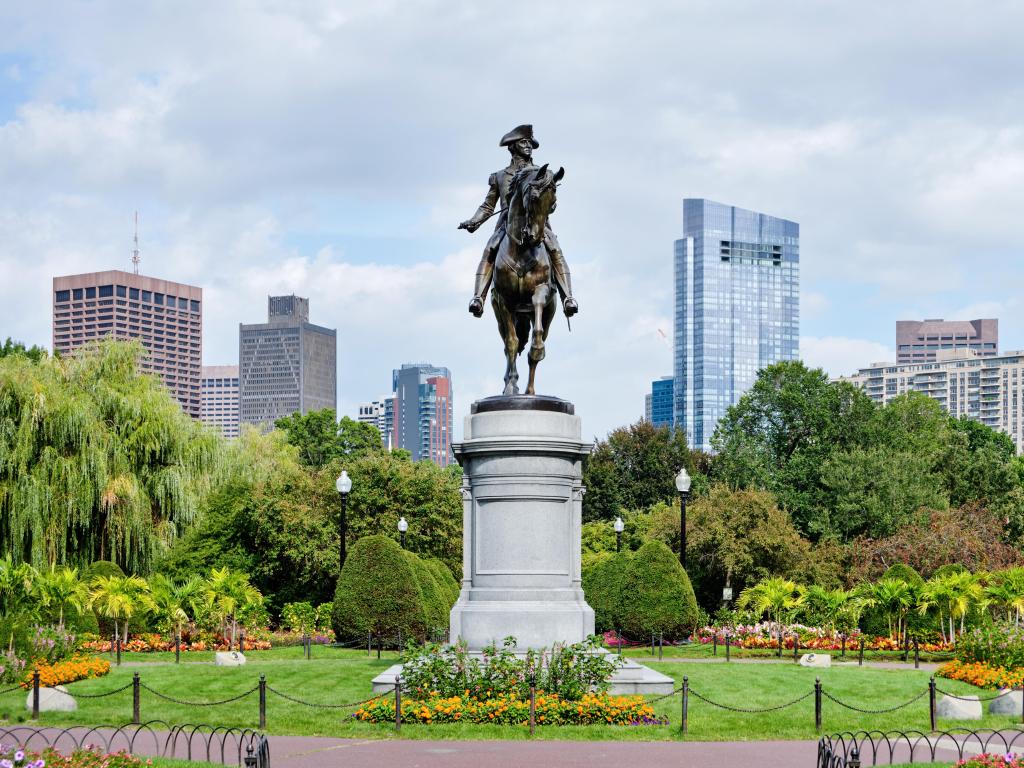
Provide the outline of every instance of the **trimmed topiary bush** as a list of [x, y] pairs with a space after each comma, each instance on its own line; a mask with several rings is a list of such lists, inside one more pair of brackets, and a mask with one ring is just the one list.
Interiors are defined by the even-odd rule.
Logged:
[[925, 580], [913, 567], [903, 563], [896, 563], [888, 568], [879, 580], [884, 579], [898, 579], [906, 582], [912, 585], [919, 586], [924, 584]]
[[404, 555], [412, 568], [420, 593], [425, 621], [425, 627], [428, 637], [438, 630], [446, 628], [448, 624], [448, 613], [450, 609], [445, 592], [438, 583], [431, 568], [420, 558], [412, 552], [405, 551]]
[[387, 536], [375, 535], [359, 539], [350, 549], [337, 584], [332, 619], [333, 628], [338, 639], [363, 639], [369, 633], [387, 640], [396, 640], [398, 636], [425, 638], [427, 619], [415, 570], [398, 544]]
[[122, 577], [126, 575], [121, 567], [113, 562], [104, 560], [100, 560], [94, 562], [86, 568], [82, 574], [82, 580], [88, 583], [98, 576], [102, 576], [106, 577], [115, 576]]
[[622, 588], [622, 631], [628, 638], [648, 640], [652, 633], [662, 632], [666, 638], [684, 638], [695, 630], [698, 620], [698, 610], [695, 595], [688, 576], [671, 550], [661, 541], [649, 541], [630, 557]]
[[619, 629], [623, 604], [622, 589], [630, 557], [628, 552], [613, 554], [606, 553], [596, 558], [582, 573], [582, 585], [587, 603], [595, 610], [595, 630], [600, 633]]
[[449, 568], [439, 559], [433, 558], [423, 560], [432, 571], [438, 583], [442, 588], [447, 598], [448, 606], [448, 612], [460, 596], [460, 586]]

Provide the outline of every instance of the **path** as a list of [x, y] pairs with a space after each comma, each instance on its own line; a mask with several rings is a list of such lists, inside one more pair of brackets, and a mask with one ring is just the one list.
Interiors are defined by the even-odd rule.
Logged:
[[269, 740], [272, 768], [379, 768], [384, 765], [393, 768], [543, 768], [618, 768], [639, 764], [646, 768], [718, 768], [722, 766], [747, 765], [762, 768], [814, 768], [817, 757], [817, 742], [627, 742], [505, 741], [354, 740], [317, 737], [271, 736]]

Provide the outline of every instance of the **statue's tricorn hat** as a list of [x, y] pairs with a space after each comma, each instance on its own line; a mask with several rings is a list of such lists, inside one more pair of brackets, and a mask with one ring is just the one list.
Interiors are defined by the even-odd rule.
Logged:
[[529, 124], [525, 124], [517, 127], [503, 136], [500, 142], [499, 146], [508, 146], [522, 139], [528, 139], [532, 145], [534, 149], [539, 148], [539, 142], [534, 138], [533, 131], [533, 126]]

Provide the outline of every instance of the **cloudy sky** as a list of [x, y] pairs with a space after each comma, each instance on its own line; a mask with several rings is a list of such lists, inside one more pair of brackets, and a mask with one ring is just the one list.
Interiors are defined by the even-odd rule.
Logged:
[[204, 286], [204, 363], [237, 362], [237, 323], [263, 321], [269, 292], [310, 296], [312, 321], [338, 329], [340, 411], [388, 393], [392, 368], [405, 361], [426, 361], [452, 368], [458, 410], [500, 389], [503, 360], [493, 316], [475, 320], [464, 311], [486, 230], [469, 235], [455, 226], [480, 204], [488, 174], [507, 162], [498, 137], [518, 123], [533, 122], [541, 143], [536, 159], [567, 168], [553, 222], [573, 271], [580, 309], [570, 336], [560, 315], [538, 375], [540, 390], [576, 401], [589, 435], [638, 419], [651, 378], [671, 373], [672, 243], [680, 232], [683, 197], [706, 197], [796, 220], [801, 224], [802, 356], [836, 375], [893, 355], [896, 319], [999, 317], [1002, 349], [1024, 348], [1022, 209], [1024, 205], [1024, 6], [1015, 2], [633, 2], [292, 2], [12, 3], [0, 7], [0, 335], [51, 346], [50, 289], [52, 275], [130, 266], [132, 213], [140, 211], [143, 273]]

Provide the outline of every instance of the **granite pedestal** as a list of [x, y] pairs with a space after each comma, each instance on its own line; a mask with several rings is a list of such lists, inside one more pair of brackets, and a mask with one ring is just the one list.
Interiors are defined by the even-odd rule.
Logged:
[[[582, 461], [591, 449], [581, 438], [581, 424], [572, 404], [557, 398], [538, 396], [504, 396], [484, 399], [473, 404], [465, 423], [463, 441], [452, 446], [463, 471], [463, 578], [460, 595], [450, 614], [450, 638], [462, 638], [473, 652], [491, 644], [500, 646], [505, 637], [515, 636], [520, 650], [578, 643], [594, 633], [594, 611], [585, 601], [581, 580]], [[621, 668], [612, 679], [613, 693], [664, 693], [672, 690], [672, 679], [633, 662]], [[400, 667], [396, 665], [374, 680], [375, 691], [390, 687]]]

